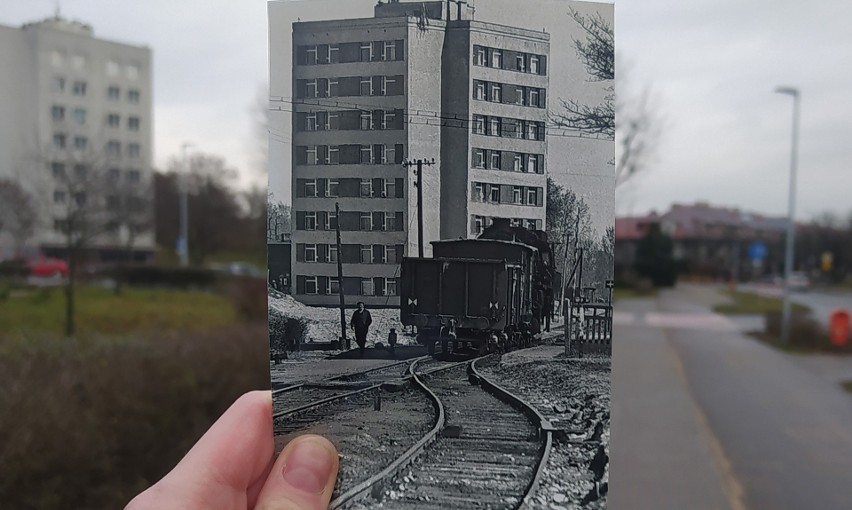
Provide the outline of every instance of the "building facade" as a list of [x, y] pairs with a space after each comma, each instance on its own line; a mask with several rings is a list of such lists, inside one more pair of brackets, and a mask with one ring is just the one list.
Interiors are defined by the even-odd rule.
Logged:
[[[431, 256], [431, 240], [476, 236], [496, 217], [510, 218], [516, 224], [544, 230], [546, 183], [546, 115], [548, 34], [473, 20], [473, 10], [462, 4], [449, 10], [447, 2], [379, 2], [372, 18], [292, 23], [292, 61], [284, 62], [271, 52], [271, 75], [273, 88], [282, 65], [292, 66], [292, 118], [293, 295], [306, 304], [337, 305], [341, 286], [348, 302], [362, 301], [372, 306], [399, 306], [397, 291], [401, 258], [418, 254], [417, 175], [402, 163], [422, 158], [435, 164], [423, 166], [423, 255]], [[271, 9], [270, 33], [290, 28], [277, 25]], [[341, 230], [341, 249], [336, 248], [336, 228]], [[337, 260], [343, 267], [343, 282], [338, 281]]]
[[[87, 213], [103, 224], [90, 244], [92, 259], [107, 260], [123, 256], [130, 239], [136, 260], [147, 258], [154, 251], [154, 235], [150, 228], [142, 228], [142, 218], [153, 211], [152, 136], [152, 77], [150, 49], [96, 38], [90, 26], [58, 17], [17, 27], [0, 26], [0, 96], [7, 98], [0, 103], [0, 177], [14, 180], [34, 195], [40, 214], [38, 226], [26, 249], [63, 257], [69, 213], [87, 208]], [[131, 217], [139, 220], [120, 221]]]

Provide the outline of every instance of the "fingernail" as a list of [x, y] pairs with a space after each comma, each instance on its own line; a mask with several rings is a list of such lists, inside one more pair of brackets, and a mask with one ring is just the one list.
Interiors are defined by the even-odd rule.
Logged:
[[330, 450], [316, 439], [307, 439], [297, 443], [288, 453], [283, 470], [283, 478], [291, 486], [310, 493], [318, 494], [322, 492], [331, 474], [334, 459]]

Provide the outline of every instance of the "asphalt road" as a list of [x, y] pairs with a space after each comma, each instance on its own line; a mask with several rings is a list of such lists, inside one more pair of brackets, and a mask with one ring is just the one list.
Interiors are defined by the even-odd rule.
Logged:
[[834, 382], [801, 365], [794, 357], [777, 351], [743, 335], [735, 324], [709, 311], [720, 298], [711, 288], [689, 286], [661, 293], [655, 300], [617, 302], [616, 310], [624, 319], [616, 325], [614, 346], [610, 505], [614, 510], [628, 509], [852, 509], [852, 398]]

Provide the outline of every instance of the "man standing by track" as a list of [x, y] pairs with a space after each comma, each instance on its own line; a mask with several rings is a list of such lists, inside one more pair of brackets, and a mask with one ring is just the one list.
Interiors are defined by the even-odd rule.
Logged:
[[363, 357], [366, 343], [367, 336], [372, 320], [370, 312], [366, 310], [363, 302], [357, 302], [358, 309], [353, 314], [350, 323], [351, 326], [355, 332], [356, 342], [360, 350], [360, 356]]

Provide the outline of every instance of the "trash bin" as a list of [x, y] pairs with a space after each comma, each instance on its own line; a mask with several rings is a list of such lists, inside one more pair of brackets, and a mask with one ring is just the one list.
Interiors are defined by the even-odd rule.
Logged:
[[834, 311], [833, 311], [830, 317], [830, 338], [833, 345], [840, 346], [845, 346], [849, 339], [850, 329], [850, 314], [847, 310], [839, 309]]

